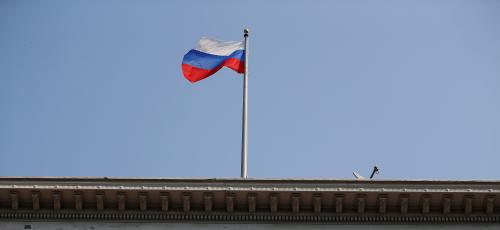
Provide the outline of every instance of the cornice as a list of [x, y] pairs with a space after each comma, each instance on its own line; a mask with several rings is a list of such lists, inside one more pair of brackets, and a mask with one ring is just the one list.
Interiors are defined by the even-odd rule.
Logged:
[[357, 222], [392, 223], [412, 222], [427, 223], [433, 222], [464, 223], [500, 222], [500, 181], [442, 181], [420, 180], [339, 180], [317, 179], [217, 179], [153, 178], [39, 178], [0, 177], [0, 219], [81, 220], [139, 221], [212, 222], [298, 222], [343, 223]]
[[101, 189], [120, 190], [124, 189], [137, 190], [197, 190], [201, 191], [220, 190], [259, 191], [295, 191], [358, 192], [362, 191], [371, 192], [467, 192], [500, 193], [500, 181], [468, 181], [464, 180], [460, 181], [444, 180], [345, 180], [323, 179], [200, 179], [178, 178], [111, 178], [105, 177], [101, 178], [79, 177], [36, 177], [32, 178], [12, 177], [0, 177], [0, 189], [14, 189], [18, 188], [27, 189]]

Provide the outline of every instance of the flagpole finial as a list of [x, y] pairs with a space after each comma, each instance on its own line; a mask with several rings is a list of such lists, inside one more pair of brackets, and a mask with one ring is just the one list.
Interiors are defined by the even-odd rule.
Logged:
[[249, 33], [249, 29], [247, 28], [245, 28], [244, 31], [244, 36], [247, 37]]

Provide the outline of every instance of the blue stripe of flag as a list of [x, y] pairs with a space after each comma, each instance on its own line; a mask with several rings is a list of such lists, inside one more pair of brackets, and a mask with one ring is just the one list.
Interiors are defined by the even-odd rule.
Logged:
[[184, 56], [182, 63], [197, 67], [198, 68], [210, 70], [215, 68], [219, 66], [226, 60], [230, 58], [235, 58], [241, 61], [244, 61], [244, 50], [237, 50], [232, 53], [228, 56], [221, 56], [217, 55], [209, 54], [196, 50], [192, 49]]

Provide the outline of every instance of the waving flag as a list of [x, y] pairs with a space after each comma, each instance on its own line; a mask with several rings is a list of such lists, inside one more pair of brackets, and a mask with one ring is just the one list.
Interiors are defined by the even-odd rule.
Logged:
[[244, 38], [243, 42], [223, 41], [205, 37], [201, 38], [196, 48], [191, 50], [186, 54], [184, 56], [182, 63], [182, 70], [184, 77], [192, 83], [199, 81], [210, 76], [225, 66], [239, 73], [243, 73], [242, 84], [243, 82], [243, 97], [242, 126], [241, 159], [241, 178], [247, 178], [247, 145], [248, 141], [247, 134], [247, 129], [248, 87], [248, 69], [249, 65], [248, 61], [249, 51], [248, 47], [249, 39], [249, 29], [245, 27], [243, 36]]
[[215, 73], [224, 66], [230, 68], [239, 73], [244, 73], [245, 69], [245, 54], [243, 42], [225, 41], [220, 41], [212, 38], [202, 37], [196, 48], [191, 50], [186, 54], [184, 56], [182, 63], [182, 69], [184, 77], [188, 80], [193, 83], [208, 77]]

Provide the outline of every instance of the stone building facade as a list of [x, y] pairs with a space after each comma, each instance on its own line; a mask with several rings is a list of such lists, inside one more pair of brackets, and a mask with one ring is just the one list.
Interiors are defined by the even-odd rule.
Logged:
[[204, 179], [136, 178], [46, 178], [2, 177], [0, 181], [0, 230], [9, 229], [154, 229], [348, 229], [500, 229], [500, 181], [448, 181], [414, 180], [338, 180], [316, 179]]

